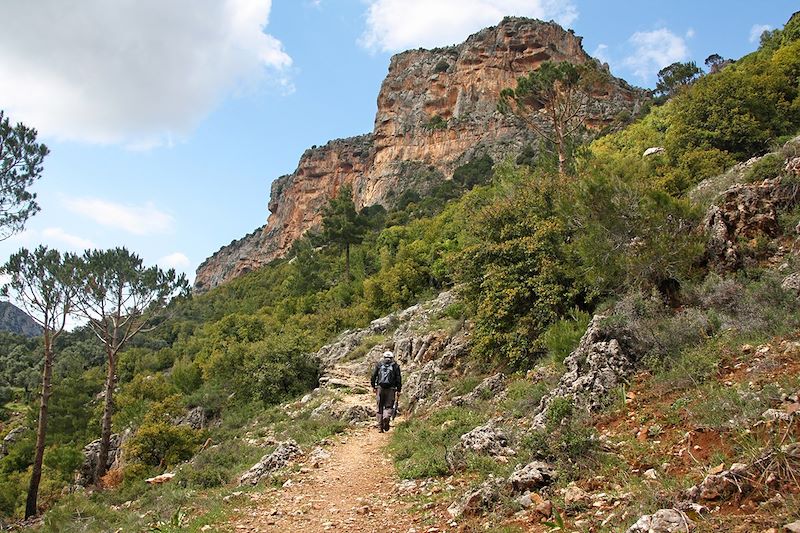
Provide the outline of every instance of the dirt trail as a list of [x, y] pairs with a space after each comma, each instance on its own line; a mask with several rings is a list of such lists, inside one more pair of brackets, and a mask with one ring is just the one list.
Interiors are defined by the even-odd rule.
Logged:
[[242, 505], [240, 513], [230, 525], [229, 531], [267, 532], [272, 531], [295, 532], [323, 532], [332, 530], [354, 532], [394, 531], [403, 532], [428, 530], [432, 524], [423, 525], [416, 521], [408, 504], [399, 500], [397, 488], [398, 479], [390, 458], [385, 450], [389, 437], [373, 428], [358, 428], [333, 439], [334, 445], [327, 449], [332, 455], [317, 468], [307, 465], [291, 477], [289, 486], [277, 489], [268, 489], [253, 496], [250, 505]]

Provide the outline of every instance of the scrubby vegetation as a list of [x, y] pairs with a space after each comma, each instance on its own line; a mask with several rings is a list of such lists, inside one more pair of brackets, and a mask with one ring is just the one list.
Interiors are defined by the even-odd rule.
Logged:
[[[310, 418], [310, 406], [293, 419], [277, 406], [315, 387], [320, 373], [316, 362], [308, 356], [337, 334], [456, 286], [463, 302], [449, 318], [471, 321], [471, 367], [516, 373], [500, 405], [485, 399], [470, 409], [453, 407], [417, 416], [398, 429], [392, 449], [399, 473], [411, 478], [449, 475], [455, 470], [448, 454], [462, 433], [491, 418], [496, 410], [520, 420], [535, 410], [594, 313], [618, 306], [653, 345], [642, 361], [646, 384], [665, 396], [635, 422], [657, 434], [674, 432], [686, 419], [743, 440], [740, 427], [774, 401], [778, 388], [745, 394], [745, 384], [722, 388], [715, 378], [738, 359], [732, 352], [742, 343], [759, 343], [798, 330], [797, 299], [782, 288], [772, 265], [755, 260], [735, 274], [712, 273], [704, 255], [705, 239], [697, 230], [709, 197], [690, 194], [692, 187], [800, 131], [800, 18], [794, 17], [783, 31], [772, 32], [758, 51], [690, 84], [628, 128], [595, 141], [572, 160], [573, 176], [552, 172], [552, 161], [527, 158], [496, 163], [484, 155], [457, 169], [453, 181], [440, 182], [428, 197], [403, 192], [392, 209], [363, 212], [358, 238], [347, 240], [346, 258], [330, 235], [309, 235], [296, 242], [289, 256], [179, 305], [158, 330], [140, 335], [120, 354], [115, 433], [130, 432], [124, 469], [104, 481], [111, 490], [59, 497], [81, 460], [80, 449], [99, 435], [104, 376], [102, 347], [86, 328], [59, 337], [41, 499], [47, 531], [96, 531], [161, 524], [162, 531], [187, 506], [199, 511], [190, 527], [200, 527], [221, 512], [219, 498], [236, 476], [264, 452], [247, 441], [267, 429], [307, 445], [343, 429], [341, 421]], [[611, 477], [619, 458], [601, 445], [598, 435], [612, 424], [629, 424], [625, 390], [608, 399], [607, 424], [593, 422], [566, 400], [549, 404], [546, 428], [516, 443], [520, 459], [552, 460], [563, 474], [560, 486], [585, 475], [587, 464]], [[40, 358], [36, 341], [3, 334], [0, 338], [0, 399], [3, 430], [32, 425]], [[0, 460], [0, 517], [19, 518], [36, 435], [24, 432]], [[471, 456], [457, 462], [468, 475], [507, 474], [513, 466]], [[780, 172], [783, 156], [768, 156], [749, 168], [746, 180], [760, 180]], [[174, 425], [174, 421], [196, 407], [218, 424], [202, 429]], [[162, 492], [144, 484], [143, 478], [177, 467], [177, 481]], [[450, 395], [465, 394], [478, 380], [469, 377], [451, 385]], [[525, 372], [538, 367], [556, 369], [534, 384]], [[727, 460], [743, 457], [749, 448], [738, 439]], [[110, 513], [108, 507], [135, 500], [130, 511]], [[797, 222], [797, 210], [787, 214], [786, 232]], [[662, 145], [664, 152], [643, 158], [645, 149]], [[431, 118], [430, 128], [447, 127], [439, 116]], [[82, 527], [63, 526], [78, 516]], [[363, 351], [385, 341], [374, 337]]]

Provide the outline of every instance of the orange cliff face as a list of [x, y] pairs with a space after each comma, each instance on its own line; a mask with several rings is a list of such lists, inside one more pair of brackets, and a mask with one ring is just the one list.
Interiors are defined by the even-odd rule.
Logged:
[[[321, 210], [343, 184], [351, 185], [357, 207], [380, 204], [390, 208], [395, 196], [407, 189], [421, 186], [415, 175], [423, 168], [449, 179], [456, 168], [478, 156], [489, 154], [496, 162], [518, 153], [522, 147], [535, 141], [533, 134], [512, 118], [498, 113], [496, 109], [501, 89], [514, 86], [518, 77], [538, 67], [543, 61], [568, 61], [582, 63], [594, 60], [583, 51], [580, 38], [556, 24], [521, 18], [506, 18], [497, 26], [485, 29], [471, 36], [460, 45], [430, 50], [412, 50], [393, 56], [378, 97], [378, 109], [373, 133], [353, 138], [333, 140], [324, 146], [305, 150], [294, 173], [281, 177], [273, 182], [269, 207], [271, 213], [265, 226], [221, 249], [198, 267], [195, 285], [196, 291], [204, 291], [286, 255], [294, 241], [321, 222]], [[587, 121], [593, 128], [610, 124], [621, 111], [636, 113], [645, 98], [643, 91], [628, 86], [624, 81], [612, 78], [606, 89], [596, 99]]]

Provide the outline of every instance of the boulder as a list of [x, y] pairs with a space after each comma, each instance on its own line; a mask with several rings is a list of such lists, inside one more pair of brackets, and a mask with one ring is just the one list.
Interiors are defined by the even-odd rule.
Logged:
[[351, 425], [354, 425], [366, 422], [373, 422], [375, 419], [377, 414], [376, 409], [371, 407], [362, 405], [354, 405], [343, 411], [339, 418], [343, 421]]
[[321, 447], [317, 446], [311, 453], [309, 456], [309, 463], [315, 468], [319, 468], [323, 462], [327, 461], [331, 457], [331, 453]]
[[190, 410], [183, 416], [174, 421], [176, 425], [185, 425], [197, 430], [207, 427], [207, 416], [204, 408], [200, 406], [196, 406]]
[[506, 376], [502, 373], [498, 373], [485, 379], [469, 393], [467, 395], [454, 397], [452, 400], [453, 405], [460, 406], [469, 405], [479, 400], [494, 397], [501, 392], [505, 390], [506, 386]]
[[251, 467], [246, 473], [242, 475], [239, 481], [240, 484], [247, 484], [256, 485], [266, 476], [287, 465], [293, 459], [302, 454], [302, 451], [294, 440], [289, 440], [279, 444], [275, 451], [262, 457], [260, 461]]
[[8, 454], [10, 446], [16, 443], [28, 429], [25, 427], [21, 426], [13, 429], [6, 435], [0, 443], [0, 458], [1, 458]]
[[515, 453], [512, 449], [508, 447], [508, 438], [503, 430], [496, 427], [498, 420], [494, 419], [481, 426], [475, 428], [467, 433], [463, 434], [460, 438], [461, 447], [465, 450], [486, 454], [492, 456], [505, 456], [514, 455]]
[[685, 513], [676, 509], [662, 509], [651, 515], [645, 515], [639, 518], [639, 520], [628, 529], [626, 533], [664, 533], [687, 532], [694, 528], [694, 524]]
[[[99, 461], [101, 443], [101, 439], [96, 439], [83, 448], [84, 462], [76, 474], [75, 484], [79, 486], [86, 487], [96, 483], [96, 473]], [[122, 455], [122, 443], [127, 440], [128, 432], [123, 436], [116, 434], [111, 434], [106, 470], [111, 470], [115, 465], [118, 466]]]
[[[800, 272], [796, 272], [787, 276], [782, 282], [781, 287], [785, 290], [793, 293], [798, 296], [800, 296]], [[800, 224], [797, 226], [800, 227]]]
[[467, 493], [458, 501], [450, 505], [447, 510], [450, 515], [454, 518], [459, 518], [463, 516], [478, 515], [499, 500], [503, 482], [490, 475], [488, 479], [479, 487]]
[[603, 315], [597, 315], [591, 321], [578, 346], [564, 361], [567, 370], [561, 378], [557, 387], [541, 400], [532, 425], [533, 429], [543, 429], [546, 424], [547, 411], [552, 401], [557, 398], [570, 398], [576, 407], [589, 411], [596, 411], [602, 408], [606, 396], [623, 382], [634, 369], [641, 347], [630, 331], [620, 327], [605, 327], [603, 323], [607, 317]]
[[643, 152], [642, 156], [645, 157], [658, 154], [665, 152], [665, 148], [661, 147], [650, 147]]
[[523, 466], [519, 464], [507, 480], [513, 491], [517, 493], [534, 490], [549, 485], [557, 478], [557, 474], [554, 468], [549, 464], [539, 461], [535, 461]]

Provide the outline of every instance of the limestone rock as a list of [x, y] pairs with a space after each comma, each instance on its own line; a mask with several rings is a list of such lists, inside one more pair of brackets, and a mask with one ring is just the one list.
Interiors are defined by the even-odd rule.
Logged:
[[554, 398], [570, 398], [577, 407], [590, 411], [595, 411], [602, 407], [602, 403], [607, 394], [622, 383], [634, 368], [639, 349], [631, 333], [624, 329], [603, 327], [602, 323], [607, 317], [598, 314], [591, 321], [578, 346], [564, 361], [567, 370], [560, 380], [556, 388], [542, 399], [533, 421], [533, 428], [544, 428], [546, 420], [547, 409]]
[[557, 474], [554, 468], [549, 464], [539, 461], [535, 461], [523, 466], [519, 465], [507, 480], [514, 492], [522, 492], [529, 491], [549, 485], [557, 478]]
[[502, 481], [490, 476], [480, 487], [467, 493], [462, 499], [452, 504], [447, 510], [450, 515], [454, 518], [458, 518], [464, 516], [477, 515], [481, 514], [483, 510], [487, 509], [499, 499], [502, 487]]
[[738, 241], [743, 240], [748, 241], [760, 236], [771, 238], [777, 237], [781, 230], [778, 218], [779, 210], [796, 204], [798, 200], [791, 186], [785, 185], [777, 178], [753, 184], [736, 184], [725, 191], [722, 195], [720, 203], [709, 208], [704, 219], [703, 227], [707, 236], [706, 255], [713, 266], [722, 271], [734, 270], [741, 262]]
[[642, 155], [643, 157], [647, 157], [653, 155], [659, 154], [664, 152], [666, 150], [662, 147], [651, 147], [647, 149], [646, 149]]
[[[274, 181], [268, 206], [271, 212], [266, 225], [250, 235], [223, 248], [200, 265], [196, 273], [195, 291], [205, 291], [285, 255], [300, 236], [321, 223], [321, 207], [345, 185], [351, 185], [356, 208], [379, 204], [389, 208], [397, 194], [412, 188], [422, 195], [451, 176], [456, 168], [481, 155], [487, 154], [498, 162], [536, 140], [532, 132], [517, 120], [497, 112], [497, 103], [501, 90], [514, 86], [519, 75], [534, 69], [546, 61], [569, 61], [580, 65], [594, 60], [582, 49], [581, 38], [554, 23], [522, 18], [505, 18], [497, 25], [478, 32], [459, 45], [430, 50], [416, 49], [392, 56], [387, 75], [379, 91], [373, 133], [335, 141], [304, 151], [295, 171]], [[598, 90], [585, 122], [590, 129], [598, 129], [611, 124], [622, 110], [635, 116], [647, 98], [643, 92], [611, 76], [606, 86]]]
[[309, 456], [309, 462], [313, 467], [318, 468], [324, 462], [331, 458], [331, 453], [321, 447], [317, 446], [311, 453]]
[[293, 459], [302, 454], [302, 451], [294, 440], [289, 440], [279, 444], [275, 451], [262, 457], [260, 461], [254, 465], [244, 474], [240, 478], [239, 483], [256, 485], [267, 475], [287, 465]]
[[[99, 461], [99, 457], [101, 444], [101, 439], [96, 439], [83, 448], [84, 461], [76, 475], [75, 484], [84, 487], [92, 485], [96, 482], [96, 472]], [[121, 458], [123, 441], [128, 439], [126, 434], [124, 439], [120, 434], [111, 434], [108, 457], [106, 469], [110, 471]]]
[[485, 424], [477, 427], [460, 437], [460, 443], [463, 449], [494, 456], [505, 456], [514, 455], [514, 451], [508, 447], [508, 439], [504, 431], [496, 427], [498, 420], [491, 420]]
[[800, 296], [800, 272], [796, 272], [786, 277], [782, 282], [781, 287], [785, 290], [793, 293]]
[[687, 532], [694, 528], [693, 523], [686, 514], [679, 510], [675, 509], [662, 509], [651, 515], [644, 515], [634, 524], [627, 531], [627, 533], [664, 533]]
[[18, 441], [21, 436], [27, 431], [27, 428], [21, 426], [15, 428], [8, 433], [3, 439], [0, 443], [0, 459], [9, 453], [9, 447]]
[[207, 418], [205, 410], [202, 406], [197, 406], [187, 411], [188, 412], [183, 416], [174, 421], [176, 425], [185, 425], [197, 430], [207, 427]]
[[502, 373], [498, 373], [485, 379], [469, 393], [464, 396], [457, 396], [452, 399], [452, 403], [457, 406], [469, 405], [479, 400], [494, 397], [506, 388], [506, 376]]
[[585, 491], [573, 483], [572, 483], [564, 489], [564, 501], [566, 506], [571, 506], [584, 503], [589, 500], [589, 494]]

